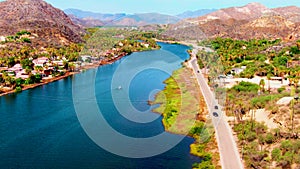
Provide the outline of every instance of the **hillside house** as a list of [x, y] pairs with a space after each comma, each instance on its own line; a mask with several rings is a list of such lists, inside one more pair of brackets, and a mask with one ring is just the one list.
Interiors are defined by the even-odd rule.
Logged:
[[15, 65], [7, 70], [8, 72], [17, 74], [18, 73], [23, 70], [21, 65], [19, 64], [15, 64]]
[[84, 56], [80, 56], [81, 60], [84, 62], [91, 62], [92, 58], [91, 56], [87, 55], [82, 55]]
[[24, 69], [23, 70], [17, 73], [16, 74], [16, 78], [18, 78], [27, 79], [29, 76]]
[[6, 38], [4, 36], [0, 36], [0, 42], [2, 42], [6, 41]]
[[34, 66], [39, 66], [43, 67], [44, 65], [48, 63], [49, 59], [46, 57], [42, 57], [40, 58], [35, 59], [32, 61], [34, 64]]
[[57, 64], [59, 66], [63, 66], [64, 65], [62, 60], [57, 60], [59, 61], [52, 61], [53, 64]]
[[240, 68], [234, 68], [231, 70], [231, 74], [239, 74], [245, 70], [246, 68], [247, 67], [243, 66]]

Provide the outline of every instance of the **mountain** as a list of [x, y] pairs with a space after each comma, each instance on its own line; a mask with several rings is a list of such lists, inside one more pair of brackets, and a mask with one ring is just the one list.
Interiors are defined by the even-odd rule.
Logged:
[[201, 10], [191, 11], [187, 11], [177, 15], [176, 16], [181, 19], [192, 18], [194, 18], [202, 16], [216, 11], [218, 9], [199, 9]]
[[255, 19], [263, 15], [268, 13], [272, 13], [272, 11], [270, 9], [259, 3], [250, 3], [246, 5], [241, 7], [233, 7], [222, 9], [216, 11], [203, 16], [197, 18], [198, 23], [204, 23], [210, 21], [219, 19], [222, 20], [234, 19], [237, 20], [250, 20]]
[[81, 35], [84, 31], [82, 28], [74, 24], [68, 16], [62, 11], [41, 0], [8, 0], [6, 1], [0, 2], [0, 36], [4, 36], [13, 35], [17, 32], [22, 30], [26, 30], [37, 35], [40, 41], [35, 43], [52, 44], [64, 44], [72, 42], [82, 42]]
[[77, 9], [67, 9], [66, 8], [65, 13], [71, 16], [72, 21], [86, 27], [93, 26], [101, 26], [101, 25], [93, 24], [94, 23], [98, 23], [102, 22], [104, 24], [103, 25], [118, 26], [142, 26], [150, 24], [162, 24], [175, 23], [177, 22], [181, 19], [175, 16], [167, 15], [156, 13], [145, 13], [133, 14], [131, 15], [123, 13], [117, 14], [107, 14], [84, 11]]
[[300, 8], [295, 6], [290, 6], [286, 7], [274, 8], [273, 11], [274, 11], [280, 15], [281, 15], [287, 19], [293, 22], [300, 22]]
[[117, 19], [125, 17], [126, 15], [125, 13], [113, 14], [105, 14], [92, 12], [80, 10], [78, 9], [73, 9], [72, 8], [64, 10], [65, 13], [69, 15], [72, 15], [80, 19], [91, 18], [89, 19], [99, 20], [103, 22], [111, 21], [113, 20], [117, 20]]
[[[200, 17], [186, 19], [172, 26], [165, 32], [165, 36], [167, 36], [176, 39], [182, 35], [177, 36], [176, 30], [180, 34], [180, 32], [184, 32], [190, 36], [190, 37], [194, 37], [193, 32], [202, 32], [203, 36], [200, 37], [204, 38], [227, 37], [238, 39], [247, 39], [260, 38], [275, 39], [279, 38], [287, 41], [296, 39], [300, 38], [299, 26], [300, 24], [300, 8], [294, 6], [290, 7], [274, 8], [268, 8], [263, 5], [259, 3], [251, 3], [241, 7], [234, 7], [222, 9], [219, 10]], [[178, 25], [182, 25], [183, 22], [192, 24], [197, 26], [192, 30], [187, 30], [187, 28], [181, 28], [186, 30], [188, 31], [178, 30]], [[172, 28], [175, 27], [176, 31]]]
[[73, 15], [69, 15], [70, 19], [71, 17], [72, 22], [76, 24], [81, 26], [82, 27], [96, 27], [105, 25], [105, 23], [103, 21], [91, 18], [81, 18], [83, 19], [77, 18], [77, 17]]
[[179, 18], [175, 16], [168, 15], [156, 13], [142, 13], [138, 14], [128, 15], [118, 20], [116, 20], [109, 24], [113, 25], [130, 26], [142, 26], [152, 24], [166, 24], [175, 23], [181, 20]]

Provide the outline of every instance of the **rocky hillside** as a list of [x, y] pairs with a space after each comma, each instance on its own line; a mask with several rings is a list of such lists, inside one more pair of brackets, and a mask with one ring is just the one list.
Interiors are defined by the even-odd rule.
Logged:
[[198, 23], [204, 23], [210, 21], [219, 19], [222, 20], [234, 19], [237, 20], [250, 20], [255, 19], [263, 15], [264, 14], [271, 13], [272, 11], [266, 7], [261, 4], [257, 3], [251, 3], [247, 5], [242, 7], [233, 7], [229, 8], [221, 9], [212, 13], [208, 14], [204, 16], [199, 17], [193, 20], [200, 22]]
[[41, 0], [7, 0], [0, 3], [0, 36], [4, 36], [13, 35], [17, 32], [22, 30], [26, 30], [34, 34], [38, 37], [38, 42], [33, 39], [31, 43], [37, 43], [40, 45], [50, 45], [48, 44], [56, 45], [67, 44], [71, 42], [82, 42], [81, 36], [84, 31], [82, 28], [74, 24], [68, 16], [62, 11]]
[[[201, 30], [208, 38], [223, 37], [229, 37], [237, 39], [245, 39], [262, 38], [275, 39], [279, 38], [287, 41], [292, 40], [299, 39], [300, 37], [299, 27], [300, 23], [300, 8], [294, 6], [270, 9], [258, 3], [251, 3], [247, 5], [240, 7], [233, 7], [219, 10], [203, 16], [197, 18], [187, 19], [182, 22], [193, 23], [191, 24], [198, 25], [197, 29], [201, 29]], [[165, 34], [176, 38], [174, 30], [168, 30]], [[192, 36], [192, 32], [190, 31], [190, 36]]]

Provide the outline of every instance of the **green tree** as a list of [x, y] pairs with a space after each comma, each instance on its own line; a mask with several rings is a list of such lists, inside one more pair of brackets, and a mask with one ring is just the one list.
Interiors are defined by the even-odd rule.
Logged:
[[278, 162], [280, 160], [282, 153], [280, 149], [278, 148], [274, 148], [276, 149], [273, 149], [271, 153], [272, 159]]
[[15, 59], [15, 57], [9, 57], [6, 61], [6, 63], [9, 68], [12, 67], [16, 64]]
[[280, 148], [283, 150], [289, 151], [292, 150], [293, 146], [292, 142], [290, 141], [292, 140], [284, 140], [286, 141], [282, 141], [281, 144]]
[[72, 72], [74, 72], [76, 67], [74, 63], [69, 63], [69, 70]]
[[68, 61], [64, 60], [63, 62], [63, 66], [65, 70], [68, 70], [69, 69], [69, 65]]
[[271, 133], [267, 133], [267, 135], [265, 137], [265, 142], [268, 144], [272, 144], [273, 143], [275, 139], [273, 134]]
[[271, 79], [271, 74], [267, 74], [268, 84], [268, 88], [269, 94], [271, 91], [270, 81]]
[[37, 72], [42, 73], [44, 69], [43, 68], [42, 66], [35, 66], [34, 68]]
[[22, 88], [19, 86], [18, 85], [15, 89], [15, 93], [19, 93], [22, 92]]
[[265, 83], [264, 79], [261, 79], [259, 83], [260, 87], [261, 87], [261, 91], [264, 92], [265, 90]]
[[28, 58], [21, 60], [21, 64], [23, 69], [24, 69], [28, 67], [30, 69], [32, 69], [34, 65], [31, 59], [30, 61]]
[[14, 81], [16, 82], [16, 86], [22, 86], [20, 85], [24, 84], [24, 80], [22, 78], [18, 78]]

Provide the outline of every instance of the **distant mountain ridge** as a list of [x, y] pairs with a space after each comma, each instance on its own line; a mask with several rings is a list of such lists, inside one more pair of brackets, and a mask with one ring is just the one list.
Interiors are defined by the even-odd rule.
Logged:
[[74, 24], [68, 16], [62, 11], [54, 7], [42, 0], [9, 0], [0, 2], [0, 36], [4, 36], [13, 35], [17, 32], [23, 30], [27, 30], [35, 34], [39, 37], [40, 41], [36, 43], [53, 44], [65, 44], [71, 42], [82, 42], [81, 35], [84, 31], [82, 28]]
[[195, 18], [201, 16], [217, 11], [217, 9], [199, 9], [201, 10], [191, 11], [187, 11], [177, 15], [176, 16], [182, 19], [193, 18]]
[[89, 18], [90, 18], [102, 21], [102, 22], [114, 20], [127, 16], [128, 15], [124, 13], [110, 14], [106, 14], [93, 12], [80, 10], [78, 9], [68, 8], [70, 9], [65, 9], [64, 11], [67, 15], [71, 15], [75, 16], [80, 19]]
[[[105, 25], [118, 26], [143, 26], [151, 24], [170, 24], [178, 22], [182, 19], [186, 18], [195, 17], [201, 16], [211, 12], [215, 11], [215, 9], [206, 9], [195, 11], [188, 11], [181, 14], [175, 16], [157, 13], [147, 13], [127, 14], [123, 13], [117, 14], [107, 14], [85, 11], [84, 11], [77, 9], [67, 9], [63, 11], [70, 16], [73, 21], [81, 25], [86, 27], [91, 26], [96, 26], [95, 24], [90, 24], [85, 21], [89, 20], [91, 22], [102, 22], [104, 26]], [[101, 26], [103, 26], [98, 24], [97, 26]]]
[[[157, 13], [142, 13], [138, 14], [128, 15], [118, 20], [112, 22], [111, 25], [115, 25], [130, 26], [142, 26], [150, 24], [169, 24], [178, 22], [181, 19], [174, 16]], [[127, 21], [132, 22], [128, 24]]]
[[[190, 37], [194, 37], [193, 32], [197, 31], [197, 33], [201, 31], [203, 35], [202, 38], [228, 37], [238, 39], [252, 39], [256, 38], [261, 39], [261, 38], [274, 39], [280, 38], [286, 40], [294, 40], [300, 38], [300, 8], [295, 6], [284, 7], [278, 8], [269, 8], [259, 3], [250, 3], [244, 6], [236, 7], [224, 8], [200, 17], [186, 19], [172, 26], [164, 35], [167, 36], [177, 38], [173, 35], [177, 34], [175, 29], [177, 29], [184, 23], [189, 23], [197, 26], [193, 30], [189, 30]], [[183, 30], [177, 30], [178, 33]]]

